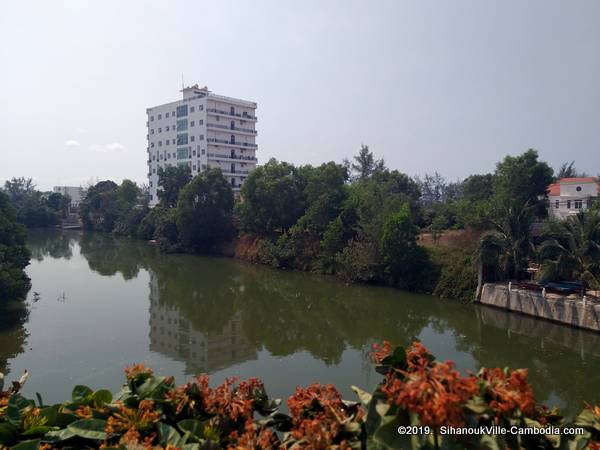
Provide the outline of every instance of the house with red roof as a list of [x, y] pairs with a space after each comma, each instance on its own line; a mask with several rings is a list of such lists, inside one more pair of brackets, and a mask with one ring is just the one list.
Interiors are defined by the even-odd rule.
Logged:
[[577, 178], [563, 178], [548, 186], [547, 194], [549, 201], [549, 216], [562, 219], [586, 209], [590, 208], [592, 204], [600, 194], [600, 179], [595, 177], [579, 177]]

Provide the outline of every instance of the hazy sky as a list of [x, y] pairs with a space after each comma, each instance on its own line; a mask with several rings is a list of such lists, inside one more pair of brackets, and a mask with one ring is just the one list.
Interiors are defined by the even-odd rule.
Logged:
[[42, 189], [58, 184], [85, 184], [90, 178], [145, 181], [146, 167], [145, 108], [178, 99], [182, 72], [186, 83], [206, 85], [215, 93], [257, 101], [259, 164], [272, 157], [300, 164], [316, 164], [353, 155], [363, 142], [391, 166], [412, 175], [437, 170], [450, 179], [493, 170], [495, 162], [507, 154], [517, 154], [531, 147], [540, 150], [541, 157], [555, 166], [573, 158], [578, 168], [594, 174], [600, 172], [600, 1], [497, 0], [329, 1], [73, 1], [3, 1], [0, 10], [0, 181], [13, 176], [32, 176]]

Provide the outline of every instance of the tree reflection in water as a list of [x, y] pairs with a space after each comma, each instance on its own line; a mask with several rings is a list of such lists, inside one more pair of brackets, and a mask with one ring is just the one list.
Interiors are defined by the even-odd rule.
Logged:
[[598, 401], [586, 387], [600, 380], [596, 370], [600, 360], [600, 336], [496, 310], [436, 300], [430, 297], [374, 286], [347, 286], [332, 278], [310, 274], [280, 271], [223, 258], [160, 254], [155, 247], [143, 242], [99, 234], [84, 234], [80, 239], [81, 252], [91, 269], [108, 277], [120, 272], [126, 280], [137, 277], [140, 270], [148, 271], [150, 278], [150, 349], [185, 362], [188, 373], [209, 372], [257, 357], [265, 349], [277, 358], [305, 352], [330, 365], [339, 364], [347, 348], [358, 350], [366, 360], [371, 342], [386, 339], [405, 346], [418, 336], [430, 347], [443, 346], [446, 354], [437, 354], [440, 359], [460, 359], [476, 371], [480, 365], [492, 367], [528, 367], [539, 400], [560, 400], [572, 411], [580, 409], [583, 400]]

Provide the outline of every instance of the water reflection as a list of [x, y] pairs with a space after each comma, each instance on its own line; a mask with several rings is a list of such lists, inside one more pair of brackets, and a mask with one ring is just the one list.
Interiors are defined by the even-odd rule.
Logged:
[[75, 231], [67, 231], [39, 229], [30, 229], [28, 232], [28, 246], [33, 260], [42, 261], [45, 257], [70, 259], [73, 255], [73, 247], [81, 232]]
[[24, 352], [27, 338], [27, 332], [24, 326], [27, 320], [28, 316], [26, 305], [20, 302], [10, 302], [2, 307], [0, 311], [0, 372], [7, 375], [10, 371], [9, 360]]
[[[98, 342], [96, 351], [106, 360], [112, 358], [128, 363], [141, 360], [138, 344], [146, 349], [148, 363], [157, 363], [152, 355], [162, 355], [165, 361], [180, 361], [186, 376], [202, 372], [232, 374], [228, 368], [235, 367], [234, 373], [242, 376], [279, 377], [281, 391], [289, 395], [297, 384], [311, 382], [322, 377], [341, 386], [374, 384], [379, 378], [372, 373], [367, 357], [371, 342], [385, 339], [404, 346], [418, 337], [441, 359], [455, 360], [460, 370], [476, 370], [482, 365], [497, 367], [528, 367], [538, 399], [565, 407], [571, 413], [579, 410], [584, 400], [600, 402], [600, 395], [587, 387], [600, 381], [600, 336], [595, 334], [492, 309], [439, 301], [428, 296], [409, 294], [390, 289], [370, 286], [347, 286], [334, 279], [310, 274], [282, 272], [229, 259], [160, 254], [156, 248], [143, 242], [99, 234], [53, 234], [35, 237], [29, 241], [33, 252], [42, 257], [41, 274], [46, 270], [67, 288], [75, 282], [65, 270], [81, 262], [86, 266], [85, 283], [89, 292], [98, 292], [87, 304], [77, 306], [78, 294], [73, 292], [61, 314], [80, 306], [74, 316], [96, 308], [96, 315], [106, 310], [118, 311], [123, 336], [118, 344]], [[0, 364], [23, 350], [24, 337], [7, 353], [5, 342], [19, 339], [0, 329]], [[293, 364], [305, 371], [292, 381], [277, 361]], [[84, 346], [91, 336], [71, 333], [72, 351]], [[68, 264], [52, 269], [43, 258], [69, 259]], [[140, 297], [140, 303], [130, 302], [132, 294]], [[138, 320], [147, 312], [147, 322]], [[120, 384], [120, 373], [115, 384]]]

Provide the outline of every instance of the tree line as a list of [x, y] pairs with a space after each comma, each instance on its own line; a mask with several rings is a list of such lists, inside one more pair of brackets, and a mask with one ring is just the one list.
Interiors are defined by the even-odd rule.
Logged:
[[[233, 241], [243, 248], [244, 259], [281, 268], [318, 272], [337, 276], [349, 282], [381, 283], [417, 292], [431, 292], [443, 298], [472, 299], [481, 282], [519, 278], [531, 262], [540, 264], [540, 279], [578, 279], [590, 287], [600, 286], [600, 225], [596, 208], [561, 223], [548, 218], [547, 186], [560, 177], [578, 175], [573, 162], [563, 164], [557, 173], [531, 149], [517, 156], [506, 156], [491, 173], [471, 175], [463, 180], [449, 182], [437, 173], [416, 177], [388, 168], [383, 159], [377, 159], [366, 145], [351, 160], [299, 166], [273, 159], [249, 173], [237, 199], [230, 185], [218, 169], [211, 169], [193, 177], [187, 167], [159, 169], [159, 205], [149, 208], [147, 190], [126, 179], [119, 185], [111, 181], [102, 181], [88, 188], [80, 207], [81, 220], [85, 229], [156, 240], [162, 249], [169, 252], [220, 253]], [[61, 205], [61, 200], [47, 195], [34, 194], [25, 179], [14, 179], [4, 187], [17, 207], [17, 220], [29, 225], [28, 205], [38, 199], [46, 210], [55, 211], [50, 205]], [[440, 234], [452, 229], [467, 230], [476, 237], [455, 247], [423, 245], [419, 237], [426, 231], [436, 241]], [[534, 235], [531, 228], [535, 222], [545, 223], [541, 234]]]

